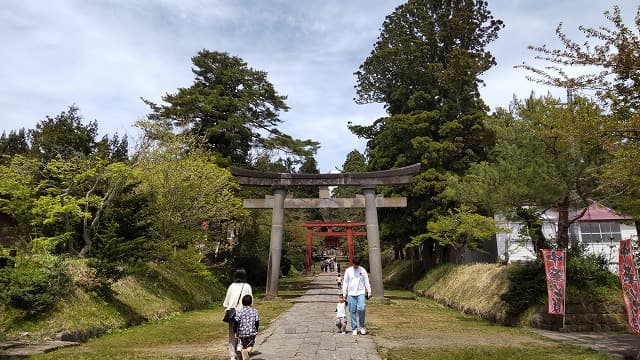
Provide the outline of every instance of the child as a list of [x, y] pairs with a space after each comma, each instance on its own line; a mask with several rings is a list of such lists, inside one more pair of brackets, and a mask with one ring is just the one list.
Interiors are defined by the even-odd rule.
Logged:
[[241, 352], [243, 360], [249, 360], [249, 354], [253, 349], [259, 325], [259, 314], [257, 310], [251, 306], [252, 304], [252, 295], [245, 295], [242, 299], [243, 308], [237, 312], [235, 321], [236, 325], [236, 333], [242, 346]]
[[339, 272], [337, 275], [336, 281], [339, 289], [342, 289], [342, 277]]
[[339, 301], [336, 307], [336, 327], [338, 328], [337, 332], [340, 333], [345, 334], [346, 330], [347, 321], [346, 320], [346, 311], [347, 303], [345, 298], [341, 293], [339, 296]]

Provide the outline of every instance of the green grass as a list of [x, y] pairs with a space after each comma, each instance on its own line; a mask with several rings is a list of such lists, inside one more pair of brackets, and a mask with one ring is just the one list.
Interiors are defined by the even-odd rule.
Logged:
[[[211, 309], [191, 311], [184, 313], [176, 313], [159, 320], [151, 321], [138, 326], [116, 331], [91, 340], [79, 346], [57, 350], [51, 353], [34, 356], [33, 359], [170, 359], [226, 359], [226, 350], [228, 334], [228, 325], [221, 321], [224, 311], [220, 304], [216, 304]], [[283, 298], [271, 301], [262, 301], [263, 292], [258, 289], [254, 293], [256, 300], [254, 304], [261, 316], [261, 329], [266, 328], [276, 317], [289, 308], [293, 304]], [[303, 291], [311, 278], [301, 276], [292, 276], [282, 280], [282, 293], [293, 295]]]
[[383, 269], [383, 280], [385, 288], [402, 289], [409, 289], [421, 278], [424, 273], [424, 267], [421, 261], [417, 260], [394, 260], [388, 262]]
[[370, 302], [367, 306], [367, 327], [375, 340], [382, 359], [420, 360], [425, 359], [528, 359], [614, 359], [613, 356], [574, 346], [564, 345], [523, 329], [501, 326], [472, 315], [468, 315], [449, 308], [428, 298], [418, 297], [408, 291], [385, 291], [385, 296], [390, 299], [390, 304]]
[[[36, 341], [51, 337], [59, 331], [90, 333], [112, 331], [153, 319], [158, 319], [173, 313], [206, 308], [211, 304], [220, 302], [224, 296], [226, 289], [219, 281], [200, 264], [189, 259], [189, 255], [179, 252], [178, 256], [172, 257], [162, 264], [149, 263], [139, 268], [132, 274], [112, 284], [110, 292], [106, 294], [97, 292], [80, 285], [71, 286], [51, 311], [36, 318], [26, 318], [17, 311], [10, 309], [4, 312], [0, 311], [0, 332], [14, 338], [16, 333], [27, 332], [31, 333], [29, 339]], [[88, 272], [84, 261], [70, 260], [68, 265], [77, 273]]]
[[388, 354], [383, 358], [391, 360], [429, 360], [433, 359], [444, 360], [494, 360], [498, 359], [521, 360], [545, 360], [549, 359], [576, 360], [583, 360], [614, 359], [611, 356], [586, 349], [572, 348], [562, 345], [551, 348], [547, 347], [543, 348], [530, 348], [526, 349], [506, 347], [497, 348], [480, 346], [468, 347], [461, 347], [442, 349], [417, 349], [409, 348], [396, 350]]

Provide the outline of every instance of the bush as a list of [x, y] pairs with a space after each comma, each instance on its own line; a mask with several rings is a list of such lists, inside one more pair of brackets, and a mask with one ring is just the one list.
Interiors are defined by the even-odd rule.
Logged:
[[536, 304], [543, 303], [546, 293], [546, 281], [544, 268], [544, 264], [539, 260], [529, 263], [511, 265], [508, 271], [509, 286], [507, 292], [500, 297], [505, 302], [507, 307], [506, 311], [507, 323], [517, 323], [520, 317], [532, 306]]
[[[619, 289], [618, 277], [608, 270], [606, 259], [600, 256], [585, 253], [578, 248], [574, 248], [567, 253], [566, 274], [567, 298], [597, 300], [605, 298], [613, 293], [612, 289]], [[507, 305], [507, 316], [510, 321], [517, 321], [532, 306], [538, 304], [545, 304], [547, 300], [545, 271], [543, 262], [540, 260], [530, 263], [514, 265], [509, 271], [509, 289], [501, 298]]]
[[607, 261], [603, 256], [590, 254], [584, 255], [573, 255], [569, 254], [567, 262], [567, 288], [568, 296], [583, 298], [601, 298], [612, 291], [609, 290], [619, 288], [619, 281], [617, 276], [609, 271]]
[[96, 241], [91, 251], [88, 265], [95, 269], [97, 279], [103, 286], [107, 286], [112, 283], [122, 278], [128, 274], [126, 270], [131, 267], [136, 267], [138, 264], [143, 263], [152, 258], [151, 254], [154, 252], [152, 242], [143, 236], [130, 239], [117, 236], [120, 226], [112, 222], [104, 225], [100, 233], [96, 235]]
[[70, 282], [70, 278], [66, 271], [62, 260], [58, 257], [50, 255], [33, 255], [16, 258], [15, 267], [0, 269], [0, 283], [4, 289], [0, 295], [5, 304], [15, 309], [22, 310], [28, 316], [44, 313], [54, 305], [56, 300]]

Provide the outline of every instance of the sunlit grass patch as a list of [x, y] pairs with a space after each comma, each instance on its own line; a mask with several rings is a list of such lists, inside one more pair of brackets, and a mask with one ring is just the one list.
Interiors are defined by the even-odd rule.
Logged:
[[615, 357], [578, 347], [563, 345], [530, 332], [524, 329], [502, 326], [475, 316], [451, 309], [431, 299], [411, 296], [407, 291], [390, 291], [384, 293], [390, 302], [386, 304], [370, 301], [367, 306], [367, 326], [377, 345], [383, 359], [506, 359], [611, 359]]
[[[216, 303], [209, 309], [192, 311], [184, 313], [175, 313], [162, 319], [148, 322], [141, 325], [122, 330], [117, 330], [76, 347], [61, 349], [51, 353], [35, 356], [34, 359], [165, 359], [225, 359], [227, 349], [228, 325], [222, 321], [224, 309], [221, 305]], [[267, 301], [262, 301], [263, 293], [257, 292], [254, 305], [260, 314], [262, 331], [278, 316], [291, 307], [291, 303], [283, 298]], [[308, 283], [308, 279], [304, 277], [286, 280], [294, 287], [303, 287], [292, 284], [300, 283]]]
[[513, 347], [487, 347], [479, 346], [467, 347], [427, 348], [403, 348], [392, 350], [384, 350], [381, 355], [382, 359], [395, 360], [472, 360], [497, 360], [501, 359], [518, 360], [546, 360], [550, 359], [575, 360], [595, 360], [614, 359], [614, 357], [606, 354], [598, 353], [592, 350], [558, 345], [560, 346], [530, 347], [525, 348]]

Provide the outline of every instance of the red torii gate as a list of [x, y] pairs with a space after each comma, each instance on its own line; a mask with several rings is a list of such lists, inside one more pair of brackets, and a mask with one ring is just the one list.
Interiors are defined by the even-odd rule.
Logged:
[[[369, 262], [369, 271], [373, 297], [377, 299], [384, 299], [384, 288], [382, 274], [381, 251], [377, 211], [377, 207], [407, 207], [406, 198], [402, 197], [385, 198], [376, 194], [376, 188], [381, 185], [385, 186], [411, 183], [413, 176], [419, 173], [421, 165], [418, 163], [405, 167], [379, 171], [357, 173], [324, 174], [286, 173], [266, 173], [258, 171], [236, 168], [231, 168], [232, 173], [241, 185], [262, 186], [270, 186], [273, 191], [273, 196], [267, 196], [263, 199], [243, 199], [243, 207], [249, 208], [272, 209], [272, 220], [268, 264], [266, 291], [265, 299], [276, 298], [278, 290], [282, 247], [285, 209], [296, 208], [364, 208], [366, 225]], [[316, 186], [323, 187], [344, 185], [351, 186], [361, 186], [362, 196], [357, 195], [353, 198], [330, 198], [328, 191], [318, 198], [287, 198], [288, 188], [292, 186]]]
[[[312, 239], [314, 235], [323, 237], [336, 236], [347, 236], [347, 242], [349, 262], [352, 262], [354, 255], [353, 236], [365, 236], [367, 235], [366, 231], [354, 231], [352, 228], [366, 226], [366, 222], [309, 222], [301, 225], [307, 229], [306, 250], [306, 257], [305, 266], [307, 271], [310, 271], [311, 267], [312, 259], [311, 255], [312, 251]], [[328, 230], [324, 232], [313, 232], [313, 229], [318, 227], [327, 227]], [[342, 227], [346, 228], [346, 231], [333, 231], [333, 227]]]

